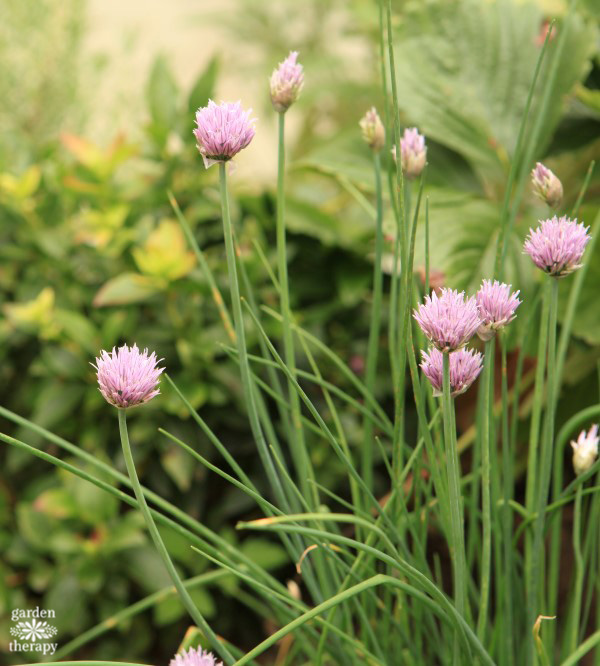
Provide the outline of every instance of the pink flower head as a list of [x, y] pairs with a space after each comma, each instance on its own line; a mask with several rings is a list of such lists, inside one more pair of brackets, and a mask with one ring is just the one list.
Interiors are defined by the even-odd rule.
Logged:
[[477, 304], [482, 322], [477, 332], [480, 338], [485, 341], [492, 339], [497, 331], [505, 326], [516, 317], [515, 312], [521, 302], [518, 298], [519, 290], [511, 294], [511, 286], [497, 281], [485, 280], [476, 295]]
[[583, 430], [576, 441], [571, 441], [571, 445], [573, 449], [573, 464], [575, 473], [579, 475], [589, 470], [594, 463], [598, 455], [598, 446], [600, 439], [598, 435], [598, 425], [596, 424], [587, 432]]
[[198, 649], [190, 648], [189, 650], [175, 656], [170, 662], [169, 666], [223, 666], [223, 662], [219, 661], [217, 663], [216, 659], [212, 653]]
[[[482, 368], [482, 354], [471, 350], [460, 349], [449, 354], [449, 368], [451, 395], [456, 396], [466, 391], [476, 379]], [[433, 394], [437, 397], [442, 395], [443, 387], [443, 355], [437, 348], [431, 348], [428, 353], [422, 350], [422, 359], [420, 366], [424, 373], [431, 383], [434, 390]]]
[[232, 159], [235, 155], [248, 146], [255, 134], [255, 119], [250, 119], [251, 109], [244, 111], [239, 101], [234, 103], [223, 102], [219, 105], [209, 99], [208, 106], [197, 109], [196, 116], [197, 128], [193, 130], [197, 143], [197, 147], [203, 158], [206, 169], [218, 162], [226, 162]]
[[[410, 179], [414, 179], [420, 175], [426, 163], [426, 148], [424, 136], [420, 135], [416, 128], [406, 128], [401, 141], [401, 162], [402, 170], [406, 177]], [[391, 149], [395, 161], [396, 159], [396, 145]]]
[[270, 81], [270, 89], [272, 104], [276, 111], [280, 113], [285, 113], [290, 106], [296, 101], [303, 86], [304, 82], [303, 66], [297, 63], [298, 52], [292, 50], [287, 58], [273, 71]]
[[385, 143], [385, 131], [383, 125], [375, 107], [372, 107], [364, 116], [359, 123], [362, 133], [362, 137], [372, 150], [377, 152], [381, 150]]
[[535, 231], [531, 229], [524, 245], [524, 251], [529, 254], [536, 266], [555, 278], [563, 277], [581, 267], [580, 261], [590, 237], [587, 232], [589, 228], [580, 223], [565, 216], [559, 218], [555, 217], [542, 221]]
[[562, 199], [563, 195], [563, 187], [561, 182], [552, 171], [539, 162], [538, 162], [531, 173], [534, 193], [551, 207], [556, 207]]
[[465, 300], [465, 293], [445, 288], [441, 288], [439, 297], [435, 291], [430, 295], [425, 296], [425, 302], [414, 311], [414, 317], [426, 336], [437, 349], [443, 352], [453, 351], [465, 345], [475, 333], [482, 322], [474, 296]]
[[130, 349], [126, 344], [116, 350], [114, 346], [110, 354], [102, 350], [99, 358], [96, 358], [96, 365], [92, 364], [97, 372], [97, 378], [100, 392], [109, 403], [118, 408], [126, 408], [133, 407], [146, 403], [160, 393], [158, 387], [160, 375], [165, 369], [156, 367], [159, 362], [154, 352], [149, 357], [147, 348], [142, 353], [135, 343]]

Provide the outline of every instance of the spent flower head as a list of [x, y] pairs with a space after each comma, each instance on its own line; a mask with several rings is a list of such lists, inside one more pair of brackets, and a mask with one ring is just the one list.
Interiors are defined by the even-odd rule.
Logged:
[[[409, 179], [413, 179], [419, 176], [425, 167], [427, 150], [424, 136], [420, 134], [416, 128], [406, 128], [400, 141], [401, 147], [401, 164], [404, 175]], [[391, 149], [395, 161], [396, 159], [396, 145]]]
[[430, 295], [425, 296], [425, 302], [419, 305], [413, 315], [426, 336], [437, 349], [443, 352], [453, 351], [465, 345], [476, 332], [482, 322], [475, 298], [473, 297], [466, 299], [464, 292], [459, 292], [451, 289], [441, 288], [439, 297], [435, 291]]
[[169, 666], [223, 666], [223, 662], [217, 661], [215, 656], [211, 653], [200, 649], [190, 648], [186, 653], [185, 649], [182, 653], [176, 655], [170, 662]]
[[146, 403], [159, 394], [159, 378], [164, 369], [156, 367], [160, 361], [154, 352], [149, 356], [146, 348], [142, 353], [135, 343], [131, 348], [125, 345], [117, 349], [113, 348], [110, 354], [103, 349], [93, 366], [96, 370], [99, 389], [106, 400], [115, 407], [123, 409], [137, 406]]
[[580, 261], [590, 237], [587, 232], [589, 228], [580, 223], [565, 216], [555, 217], [541, 221], [539, 226], [535, 230], [530, 229], [529, 234], [524, 244], [524, 251], [529, 254], [536, 266], [552, 276], [558, 278], [563, 277], [581, 267]]
[[270, 89], [271, 99], [274, 109], [280, 113], [285, 113], [290, 106], [296, 101], [302, 89], [304, 82], [303, 66], [297, 62], [298, 52], [292, 50], [287, 58], [282, 62], [278, 66], [273, 72], [270, 79]]
[[373, 151], [378, 152], [382, 149], [385, 143], [385, 130], [380, 118], [375, 107], [370, 108], [359, 122], [362, 133], [362, 137], [368, 145]]
[[[466, 391], [476, 379], [482, 368], [482, 354], [472, 350], [460, 349], [449, 354], [449, 368], [451, 395], [456, 396]], [[442, 395], [443, 389], [443, 354], [434, 347], [427, 352], [421, 350], [422, 358], [420, 366], [432, 385], [434, 396], [438, 397]]]
[[208, 105], [197, 110], [196, 115], [197, 128], [193, 130], [198, 149], [202, 156], [206, 169], [216, 163], [229, 161], [238, 153], [249, 145], [255, 133], [255, 119], [249, 118], [253, 109], [243, 110], [240, 101], [233, 103], [221, 102], [218, 106], [213, 100], [209, 100]]
[[580, 475], [589, 470], [594, 463], [598, 455], [598, 447], [600, 439], [598, 435], [598, 424], [592, 426], [588, 433], [584, 430], [580, 433], [576, 441], [571, 441], [571, 445], [573, 449], [573, 466], [576, 474]]
[[563, 187], [561, 182], [553, 172], [540, 162], [537, 162], [535, 167], [531, 172], [533, 191], [538, 197], [547, 203], [547, 205], [554, 208], [559, 204], [563, 196]]
[[521, 302], [518, 298], [519, 291], [511, 293], [511, 286], [497, 281], [485, 280], [476, 295], [477, 304], [482, 321], [477, 331], [478, 336], [485, 341], [490, 340], [495, 336], [496, 331], [504, 327], [516, 317], [515, 312]]

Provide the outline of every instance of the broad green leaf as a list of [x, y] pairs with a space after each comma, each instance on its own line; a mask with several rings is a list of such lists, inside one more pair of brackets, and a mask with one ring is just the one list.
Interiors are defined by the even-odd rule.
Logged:
[[161, 145], [165, 142], [170, 129], [174, 127], [177, 119], [177, 104], [178, 92], [176, 83], [165, 56], [159, 55], [154, 62], [147, 85], [146, 94], [152, 120], [152, 133]]
[[[465, 157], [484, 181], [497, 186], [504, 182], [510, 157], [514, 149], [519, 126], [542, 41], [543, 14], [535, 4], [500, 0], [489, 2], [470, 0], [449, 3], [442, 0], [408, 4], [397, 34], [397, 74], [400, 107], [409, 123], [417, 125], [424, 134], [449, 147]], [[564, 51], [569, 55], [561, 60], [540, 145], [544, 145], [557, 125], [563, 110], [564, 97], [585, 74], [593, 48], [593, 29], [585, 25], [580, 17], [574, 14]], [[543, 82], [556, 40], [553, 40], [540, 78]]]
[[161, 221], [155, 230], [151, 232], [143, 247], [137, 247], [133, 249], [133, 257], [140, 271], [146, 275], [161, 280], [172, 281], [187, 275], [192, 269], [196, 262], [193, 252], [187, 250], [187, 244], [180, 226], [176, 221], [166, 219]]
[[120, 275], [111, 279], [103, 285], [94, 298], [93, 303], [94, 307], [100, 307], [120, 305], [125, 305], [142, 302], [151, 298], [164, 288], [165, 284], [152, 278], [134, 273], [123, 273]]

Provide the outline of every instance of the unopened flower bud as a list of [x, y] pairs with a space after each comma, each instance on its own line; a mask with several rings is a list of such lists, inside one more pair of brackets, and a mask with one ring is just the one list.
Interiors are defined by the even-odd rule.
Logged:
[[375, 107], [372, 107], [364, 116], [359, 123], [362, 132], [362, 136], [365, 141], [373, 151], [377, 152], [381, 150], [385, 143], [385, 130]]
[[[401, 141], [401, 164], [404, 175], [409, 179], [413, 179], [418, 177], [424, 169], [426, 162], [426, 155], [427, 151], [424, 136], [420, 135], [416, 128], [406, 128]], [[396, 147], [391, 148], [394, 159], [396, 161]]]
[[573, 464], [574, 470], [577, 475], [581, 475], [590, 469], [594, 463], [598, 455], [598, 445], [600, 438], [598, 435], [598, 425], [596, 424], [590, 428], [589, 432], [583, 430], [576, 441], [571, 441], [571, 445], [573, 449]]
[[303, 86], [304, 81], [303, 66], [297, 63], [298, 52], [292, 51], [289, 55], [273, 72], [270, 81], [270, 91], [272, 103], [275, 110], [280, 113], [285, 113], [290, 106], [296, 101]]
[[550, 207], [557, 207], [561, 201], [563, 196], [563, 187], [561, 182], [553, 172], [542, 164], [538, 162], [533, 170], [531, 174], [534, 193]]

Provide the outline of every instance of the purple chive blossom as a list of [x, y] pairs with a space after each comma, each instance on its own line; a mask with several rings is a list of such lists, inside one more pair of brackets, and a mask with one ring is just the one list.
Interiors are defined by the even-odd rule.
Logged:
[[594, 463], [598, 455], [598, 446], [600, 439], [598, 435], [598, 424], [592, 426], [588, 433], [583, 430], [576, 441], [571, 441], [571, 445], [573, 449], [573, 464], [575, 473], [579, 475], [589, 470]]
[[93, 366], [97, 371], [97, 376], [100, 392], [109, 403], [118, 408], [126, 408], [133, 407], [146, 403], [160, 393], [158, 388], [159, 378], [164, 369], [156, 367], [159, 362], [154, 352], [150, 356], [147, 349], [141, 352], [135, 343], [130, 349], [126, 344], [110, 353], [103, 350]]
[[223, 666], [223, 662], [217, 661], [212, 653], [198, 649], [190, 648], [189, 650], [175, 656], [170, 662], [169, 666]]
[[380, 151], [383, 147], [385, 143], [385, 131], [383, 125], [375, 107], [372, 107], [364, 116], [359, 123], [362, 133], [362, 137], [371, 149], [376, 152]]
[[555, 217], [542, 221], [535, 231], [531, 229], [524, 245], [524, 251], [529, 254], [536, 266], [552, 276], [558, 278], [563, 277], [581, 267], [580, 261], [590, 237], [587, 232], [589, 228], [580, 223], [565, 216], [559, 218]]
[[497, 281], [485, 280], [476, 295], [476, 300], [482, 322], [477, 332], [479, 337], [484, 341], [491, 340], [497, 331], [507, 325], [516, 317], [515, 312], [521, 302], [518, 298], [519, 290], [511, 294], [511, 286]]
[[197, 128], [193, 130], [198, 149], [202, 156], [206, 169], [218, 162], [226, 162], [232, 159], [235, 155], [248, 146], [255, 134], [255, 119], [250, 119], [251, 109], [244, 111], [239, 101], [234, 103], [221, 102], [219, 106], [213, 101], [209, 99], [208, 106], [197, 109], [196, 116]]
[[563, 187], [561, 182], [552, 171], [539, 162], [531, 172], [533, 191], [541, 199], [546, 202], [549, 207], [557, 207], [563, 196]]
[[270, 81], [270, 90], [272, 103], [275, 110], [280, 113], [285, 113], [290, 106], [296, 101], [303, 86], [304, 82], [303, 66], [297, 63], [298, 52], [292, 51], [284, 61], [273, 71]]
[[[401, 141], [401, 162], [402, 170], [405, 176], [410, 179], [414, 179], [420, 175], [426, 163], [426, 151], [425, 138], [418, 132], [416, 128], [406, 128]], [[391, 149], [395, 161], [396, 159], [396, 145]]]
[[[456, 396], [466, 391], [476, 379], [482, 368], [482, 357], [481, 353], [471, 350], [460, 349], [449, 354], [449, 368], [451, 395]], [[432, 384], [434, 396], [438, 397], [442, 395], [443, 389], [443, 355], [437, 348], [431, 348], [428, 353], [422, 350], [422, 359], [420, 366], [426, 376]]]
[[465, 299], [464, 293], [442, 287], [440, 297], [434, 291], [431, 296], [425, 296], [425, 302], [414, 311], [414, 317], [426, 336], [437, 349], [443, 352], [453, 351], [465, 345], [475, 333], [482, 323], [475, 297]]

